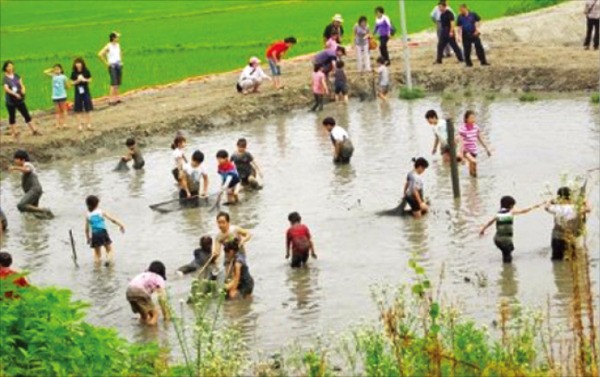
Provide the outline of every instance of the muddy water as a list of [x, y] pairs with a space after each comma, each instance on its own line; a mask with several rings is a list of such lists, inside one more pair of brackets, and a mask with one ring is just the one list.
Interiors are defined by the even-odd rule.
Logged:
[[[597, 109], [584, 98], [576, 100], [557, 99], [528, 104], [503, 99], [490, 103], [475, 100], [459, 104], [431, 98], [410, 103], [392, 101], [388, 104], [351, 102], [349, 107], [329, 105], [324, 114], [333, 115], [351, 133], [356, 149], [351, 166], [335, 167], [331, 162], [331, 145], [318, 116], [300, 110], [286, 116], [220, 130], [210, 130], [190, 138], [188, 153], [198, 146], [207, 154], [212, 190], [217, 180], [214, 153], [222, 147], [232, 150], [238, 137], [248, 137], [249, 147], [265, 171], [265, 187], [261, 192], [245, 195], [243, 204], [229, 209], [233, 222], [251, 230], [255, 238], [247, 245], [250, 270], [255, 279], [255, 294], [250, 302], [227, 304], [222, 318], [240, 323], [249, 343], [271, 351], [295, 338], [306, 339], [320, 333], [341, 330], [362, 318], [375, 318], [369, 290], [374, 283], [409, 283], [408, 260], [414, 252], [431, 276], [438, 276], [442, 265], [446, 266], [443, 287], [449, 300], [463, 303], [465, 311], [487, 325], [494, 319], [498, 299], [502, 297], [528, 305], [543, 305], [549, 296], [557, 322], [567, 315], [571, 289], [567, 266], [549, 261], [552, 218], [542, 210], [516, 219], [514, 264], [503, 265], [490, 235], [479, 239], [478, 229], [496, 211], [501, 195], [514, 195], [520, 207], [540, 202], [547, 182], [554, 190], [560, 183], [562, 173], [575, 174], [599, 166], [600, 115]], [[163, 260], [170, 271], [168, 286], [175, 303], [186, 297], [191, 279], [177, 279], [172, 271], [189, 260], [200, 236], [216, 232], [214, 214], [205, 209], [161, 214], [150, 211], [147, 205], [172, 198], [175, 190], [171, 174], [170, 140], [157, 138], [145, 148], [146, 170], [142, 172], [113, 173], [117, 151], [101, 151], [96, 158], [85, 158], [76, 162], [39, 166], [41, 181], [46, 191], [41, 204], [51, 206], [57, 216], [55, 221], [42, 221], [16, 213], [15, 202], [21, 196], [18, 175], [5, 176], [2, 182], [2, 208], [7, 212], [10, 230], [1, 248], [14, 254], [15, 266], [31, 271], [30, 279], [37, 284], [72, 288], [76, 297], [90, 302], [89, 319], [96, 324], [115, 327], [127, 337], [138, 340], [157, 339], [175, 342], [173, 327], [164, 332], [140, 328], [125, 299], [126, 282], [155, 259]], [[480, 126], [493, 151], [493, 157], [481, 157], [479, 179], [471, 180], [461, 168], [462, 201], [458, 204], [452, 200], [448, 168], [431, 156], [432, 134], [422, 118], [428, 108], [442, 109], [445, 114], [462, 114], [467, 107], [476, 110]], [[92, 193], [100, 195], [102, 208], [123, 220], [128, 230], [123, 236], [113, 227], [109, 228], [116, 250], [116, 266], [94, 270], [91, 251], [84, 245], [84, 197]], [[425, 191], [432, 204], [432, 213], [419, 222], [408, 218], [376, 217], [374, 212], [396, 206], [412, 156], [423, 155], [433, 161], [425, 176]], [[302, 271], [291, 271], [284, 258], [284, 236], [289, 211], [298, 210], [313, 233], [319, 259]], [[592, 251], [592, 276], [599, 276], [598, 175], [594, 175], [588, 185], [593, 213], [589, 221], [588, 245]], [[67, 230], [73, 229], [77, 240], [80, 268], [73, 267]]]

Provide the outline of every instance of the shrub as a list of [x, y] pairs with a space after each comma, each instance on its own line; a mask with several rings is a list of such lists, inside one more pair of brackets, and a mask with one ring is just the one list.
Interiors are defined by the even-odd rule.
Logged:
[[598, 93], [593, 93], [591, 96], [591, 102], [595, 104], [596, 104], [600, 103], [600, 92], [596, 92]]
[[425, 93], [424, 90], [418, 87], [413, 87], [413, 89], [409, 89], [406, 87], [402, 87], [400, 90], [399, 97], [400, 99], [409, 100], [419, 99], [425, 97]]
[[538, 96], [533, 93], [527, 92], [519, 96], [519, 101], [524, 102], [534, 102], [538, 100]]

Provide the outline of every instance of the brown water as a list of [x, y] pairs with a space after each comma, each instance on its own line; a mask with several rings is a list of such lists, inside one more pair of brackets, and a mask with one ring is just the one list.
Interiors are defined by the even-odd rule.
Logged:
[[[322, 115], [333, 115], [350, 133], [357, 150], [350, 166], [336, 167], [331, 162], [331, 144], [317, 116], [300, 110], [280, 117], [194, 135], [188, 144], [188, 153], [198, 146], [207, 154], [213, 192], [217, 181], [214, 153], [224, 147], [233, 150], [237, 137], [248, 137], [250, 149], [265, 171], [265, 189], [245, 197], [241, 205], [229, 209], [233, 222], [251, 230], [254, 236], [248, 247], [249, 268], [256, 282], [252, 301], [226, 304], [223, 318], [240, 323], [250, 344], [271, 351], [295, 339], [306, 340], [320, 333], [339, 331], [363, 318], [376, 319], [370, 296], [370, 286], [380, 283], [398, 284], [411, 282], [407, 261], [415, 252], [431, 277], [437, 277], [443, 263], [447, 274], [442, 286], [449, 300], [461, 302], [467, 314], [488, 325], [495, 317], [498, 300], [503, 296], [530, 306], [543, 306], [549, 296], [557, 322], [567, 316], [571, 290], [567, 265], [550, 262], [551, 216], [541, 210], [516, 219], [514, 264], [504, 266], [492, 240], [493, 229], [484, 239], [478, 236], [479, 227], [496, 212], [501, 195], [512, 194], [520, 207], [540, 202], [547, 182], [555, 191], [563, 173], [578, 174], [599, 166], [600, 126], [599, 110], [585, 98], [573, 100], [557, 99], [524, 104], [511, 100], [457, 104], [430, 98], [409, 103], [390, 100], [389, 104], [351, 102], [349, 107], [330, 105]], [[2, 180], [2, 206], [9, 219], [9, 232], [1, 248], [12, 253], [17, 267], [31, 271], [30, 279], [36, 284], [72, 288], [76, 297], [90, 302], [89, 319], [95, 324], [115, 327], [128, 338], [139, 340], [158, 339], [175, 342], [172, 325], [152, 331], [139, 326], [125, 299], [126, 283], [155, 259], [163, 260], [170, 271], [168, 288], [175, 304], [188, 294], [191, 278], [176, 279], [173, 270], [189, 261], [201, 235], [216, 233], [215, 214], [205, 208], [164, 214], [152, 212], [147, 205], [170, 199], [176, 192], [170, 172], [172, 162], [167, 138], [158, 138], [145, 148], [146, 172], [112, 173], [120, 147], [99, 151], [98, 157], [39, 166], [40, 179], [46, 191], [41, 204], [51, 207], [58, 217], [52, 222], [18, 214], [14, 205], [21, 195], [18, 173]], [[481, 158], [479, 179], [470, 179], [461, 167], [462, 202], [458, 205], [452, 200], [449, 170], [430, 154], [433, 136], [423, 117], [426, 110], [443, 107], [445, 114], [462, 114], [467, 107], [473, 109], [495, 155]], [[109, 230], [116, 249], [116, 266], [94, 270], [91, 251], [84, 245], [84, 196], [94, 193], [102, 197], [101, 207], [124, 221], [128, 230], [123, 236], [113, 226]], [[424, 175], [426, 195], [431, 199], [432, 213], [418, 222], [410, 218], [378, 217], [375, 212], [396, 206], [407, 172], [411, 170], [411, 158], [420, 154], [434, 161]], [[292, 271], [284, 258], [284, 235], [289, 211], [298, 210], [313, 233], [319, 258], [304, 271]], [[599, 194], [597, 173], [588, 185], [593, 212], [589, 220], [588, 244], [592, 255], [592, 274], [597, 285], [599, 269]], [[73, 267], [67, 230], [74, 229], [78, 247], [80, 268]]]

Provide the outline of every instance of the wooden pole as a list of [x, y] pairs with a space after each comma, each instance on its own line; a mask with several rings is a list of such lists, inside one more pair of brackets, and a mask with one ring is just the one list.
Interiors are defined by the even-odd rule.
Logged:
[[459, 199], [461, 195], [460, 194], [459, 176], [458, 169], [456, 147], [455, 138], [455, 134], [454, 125], [452, 119], [447, 119], [447, 130], [448, 144], [450, 151], [450, 157], [451, 173], [453, 196], [455, 199]]
[[74, 263], [77, 268], [78, 266], [77, 259], [77, 255], [76, 250], [75, 243], [72, 230], [70, 228], [69, 233], [70, 240], [72, 252], [72, 258]]
[[406, 85], [409, 90], [412, 90], [413, 88], [411, 69], [410, 58], [410, 53], [408, 43], [408, 36], [406, 20], [405, 4], [405, 0], [399, 0], [400, 11], [401, 21], [402, 35], [404, 54], [404, 62], [406, 77]]

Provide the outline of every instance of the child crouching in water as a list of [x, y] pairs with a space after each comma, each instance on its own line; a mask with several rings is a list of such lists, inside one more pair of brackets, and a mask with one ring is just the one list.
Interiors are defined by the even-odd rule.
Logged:
[[249, 272], [249, 269], [244, 255], [240, 253], [240, 248], [238, 239], [234, 239], [224, 244], [225, 259], [224, 263], [226, 268], [225, 275], [226, 283], [224, 288], [226, 292], [226, 299], [246, 298], [251, 296], [254, 286], [254, 281]]
[[502, 253], [504, 263], [511, 263], [512, 259], [512, 252], [514, 251], [513, 236], [513, 221], [515, 215], [525, 214], [544, 205], [545, 203], [538, 204], [524, 209], [515, 209], [516, 201], [512, 196], [503, 196], [500, 201], [500, 209], [494, 218], [493, 218], [480, 230], [480, 236], [484, 235], [487, 228], [496, 223], [496, 233], [494, 237], [494, 242], [496, 246]]
[[428, 206], [425, 202], [423, 188], [423, 181], [421, 176], [428, 167], [429, 165], [428, 161], [424, 158], [421, 157], [417, 159], [413, 158], [414, 166], [414, 170], [408, 173], [406, 182], [404, 188], [404, 201], [410, 205], [412, 214], [415, 218], [419, 218], [428, 211]]
[[305, 267], [308, 260], [309, 254], [315, 259], [317, 258], [309, 229], [308, 227], [301, 223], [301, 217], [298, 212], [293, 212], [289, 214], [288, 219], [290, 223], [290, 227], [287, 231], [286, 236], [286, 259], [290, 258], [290, 249], [292, 252], [291, 268]]
[[230, 161], [228, 152], [224, 150], [219, 150], [216, 155], [218, 166], [218, 173], [222, 179], [222, 186], [216, 202], [219, 203], [221, 198], [222, 192], [226, 191], [228, 200], [226, 204], [234, 204], [239, 201], [238, 194], [239, 190], [239, 186], [241, 182], [240, 177], [235, 165]]
[[128, 138], [126, 141], [127, 153], [122, 157], [121, 161], [126, 166], [129, 161], [133, 161], [133, 167], [135, 170], [139, 170], [143, 168], [145, 164], [144, 159], [140, 151], [134, 138]]
[[194, 260], [188, 264], [181, 267], [176, 271], [179, 276], [201, 270], [201, 276], [198, 276], [199, 279], [203, 279], [216, 280], [216, 276], [210, 273], [212, 269], [206, 268], [209, 263], [214, 264], [215, 259], [212, 254], [213, 242], [212, 238], [209, 236], [202, 236], [199, 243], [200, 248], [194, 250], [193, 254], [194, 256]]
[[126, 297], [131, 306], [133, 313], [140, 313], [140, 322], [149, 325], [156, 325], [158, 318], [158, 311], [152, 300], [152, 296], [155, 292], [158, 296], [158, 301], [165, 321], [170, 320], [170, 315], [167, 304], [167, 300], [165, 288], [166, 284], [166, 269], [163, 263], [159, 261], [153, 261], [146, 272], [141, 273], [131, 280], [127, 288]]
[[112, 242], [107, 232], [105, 219], [107, 219], [118, 226], [121, 232], [125, 233], [125, 227], [121, 222], [99, 208], [99, 197], [91, 195], [86, 198], [86, 204], [88, 211], [85, 223], [85, 232], [88, 244], [93, 248], [95, 253], [94, 258], [96, 264], [101, 263], [101, 255], [102, 247], [104, 247], [106, 251], [106, 255], [107, 259], [105, 263], [107, 267], [113, 262], [113, 253]]

